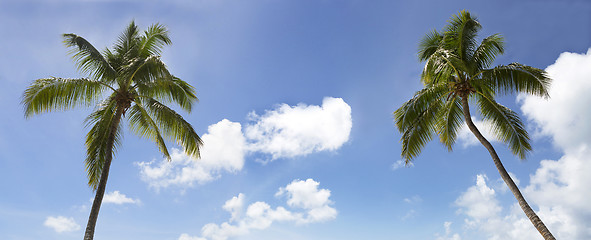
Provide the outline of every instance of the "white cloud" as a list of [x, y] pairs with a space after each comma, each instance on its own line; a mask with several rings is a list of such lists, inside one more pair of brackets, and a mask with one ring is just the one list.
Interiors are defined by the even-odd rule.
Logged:
[[[477, 175], [476, 185], [470, 187], [463, 193], [458, 198], [455, 203], [458, 208], [458, 213], [466, 216], [464, 222], [465, 234], [467, 238], [497, 240], [503, 239], [507, 240], [530, 239], [539, 239], [540, 237], [537, 232], [516, 203], [507, 209], [503, 208], [497, 198], [498, 196], [493, 188], [487, 184], [487, 177], [484, 175]], [[459, 235], [456, 233], [452, 235], [449, 226], [446, 226], [446, 236], [449, 237], [440, 239], [449, 239], [450, 235], [459, 239]], [[544, 215], [539, 213], [541, 218]]]
[[208, 133], [201, 136], [204, 144], [201, 150], [201, 159], [194, 159], [188, 156], [178, 149], [172, 149], [170, 161], [164, 159], [157, 163], [153, 162], [143, 162], [137, 163], [140, 168], [140, 173], [143, 180], [149, 183], [150, 186], [156, 189], [176, 185], [183, 187], [187, 187], [192, 186], [196, 183], [202, 184], [213, 180], [219, 177], [222, 172], [236, 172], [241, 170], [244, 165], [244, 157], [246, 153], [246, 141], [241, 131], [241, 124], [224, 119], [221, 121], [208, 127]]
[[45, 219], [44, 225], [51, 228], [57, 232], [59, 233], [66, 232], [71, 232], [76, 231], [80, 229], [80, 225], [79, 225], [75, 222], [73, 218], [69, 218], [62, 216], [52, 217], [54, 216], [50, 216]]
[[326, 189], [318, 189], [319, 183], [311, 179], [304, 180], [295, 180], [284, 188], [280, 188], [275, 195], [278, 197], [287, 196], [287, 204], [290, 208], [301, 209], [300, 211], [289, 210], [284, 207], [280, 206], [274, 209], [267, 203], [258, 201], [253, 203], [248, 206], [245, 212], [241, 212], [244, 205], [244, 196], [242, 193], [235, 197], [229, 200], [224, 204], [223, 209], [230, 212], [231, 216], [230, 220], [221, 224], [209, 223], [202, 227], [201, 232], [201, 237], [192, 237], [187, 234], [182, 234], [178, 240], [224, 240], [235, 237], [246, 235], [252, 230], [262, 230], [270, 227], [273, 222], [291, 222], [297, 224], [303, 224], [327, 221], [335, 219], [337, 215], [337, 210], [328, 205], [333, 204], [329, 199], [330, 195], [330, 191]]
[[123, 204], [127, 203], [136, 204], [141, 204], [141, 202], [139, 199], [135, 199], [129, 198], [124, 194], [123, 194], [118, 191], [113, 191], [115, 192], [111, 192], [104, 195], [102, 204], [106, 204], [111, 203], [120, 205]]
[[[542, 160], [540, 166], [530, 178], [529, 184], [522, 189], [525, 197], [534, 209], [540, 209], [536, 212], [557, 239], [569, 239], [578, 240], [591, 239], [591, 226], [587, 223], [591, 222], [591, 189], [588, 184], [591, 180], [591, 123], [591, 109], [588, 105], [591, 101], [591, 48], [586, 54], [566, 53], [561, 54], [555, 63], [545, 69], [553, 80], [549, 93], [551, 98], [547, 100], [522, 94], [518, 98], [521, 108], [528, 120], [536, 125], [536, 134], [551, 137], [556, 147], [565, 153], [559, 160]], [[457, 199], [459, 210], [466, 215], [466, 226], [470, 226], [491, 239], [539, 239], [540, 236], [516, 203], [502, 211], [494, 191], [484, 183], [478, 183]], [[481, 194], [474, 195], [472, 201], [465, 200], [478, 189]], [[505, 191], [499, 191], [502, 195]]]
[[223, 206], [223, 209], [231, 213], [231, 217], [230, 222], [238, 220], [240, 216], [240, 214], [244, 206], [244, 194], [240, 193], [238, 196], [234, 197], [226, 202]]
[[[557, 239], [565, 239], [582, 240], [591, 238], [591, 228], [587, 223], [591, 221], [591, 207], [588, 203], [591, 198], [591, 191], [586, 183], [591, 182], [591, 177], [588, 173], [591, 169], [591, 150], [583, 149], [575, 156], [569, 154], [558, 160], [545, 160], [541, 162], [541, 167], [530, 178], [530, 184], [522, 191], [530, 204], [534, 208], [540, 209], [536, 212]], [[458, 213], [466, 216], [464, 226], [473, 232], [468, 232], [479, 238], [516, 240], [521, 239], [539, 239], [540, 235], [536, 230], [515, 201], [512, 205], [503, 207], [498, 199], [498, 194], [511, 194], [507, 191], [497, 192], [486, 183], [486, 176], [478, 174], [476, 185], [469, 188], [455, 201], [459, 209]]]
[[178, 240], [206, 240], [205, 238], [193, 237], [187, 234], [182, 234], [179, 238]]
[[[466, 148], [472, 146], [480, 145], [479, 141], [469, 129], [465, 123], [464, 123], [461, 128], [458, 132], [457, 138], [459, 143], [461, 143], [462, 147]], [[498, 141], [496, 137], [492, 132], [491, 124], [487, 121], [483, 121], [479, 120], [472, 116], [472, 120], [473, 122], [484, 137], [490, 142]]]
[[335, 218], [337, 214], [336, 209], [329, 207], [330, 202], [329, 198], [331, 194], [329, 189], [318, 189], [319, 183], [311, 179], [305, 180], [307, 181], [295, 180], [284, 188], [280, 188], [276, 195], [277, 196], [288, 196], [287, 205], [294, 208], [301, 208], [308, 211], [309, 218], [300, 220], [302, 222], [315, 222], [331, 220]]
[[576, 151], [581, 144], [591, 145], [591, 111], [588, 106], [591, 101], [591, 79], [591, 48], [586, 54], [581, 54], [565, 52], [561, 54], [555, 63], [545, 69], [553, 80], [549, 90], [550, 98], [549, 100], [527, 95], [521, 95], [517, 98], [522, 105], [521, 109], [529, 119], [537, 124], [539, 133], [546, 135], [551, 136], [557, 146], [566, 151], [572, 150]]
[[461, 240], [461, 237], [458, 235], [460, 234], [454, 233], [452, 236], [451, 230], [451, 226], [452, 222], [444, 222], [445, 234], [444, 236], [439, 236], [439, 234], [436, 235], [436, 240]]
[[459, 197], [456, 201], [456, 205], [460, 207], [460, 211], [470, 217], [476, 220], [479, 220], [491, 218], [497, 215], [502, 209], [499, 204], [495, 197], [495, 191], [487, 186], [486, 181], [486, 175], [477, 175], [476, 185], [471, 187]]
[[292, 107], [286, 104], [280, 105], [277, 109], [267, 112], [262, 116], [251, 113], [250, 119], [256, 122], [247, 126], [243, 135], [241, 124], [225, 119], [208, 127], [208, 132], [202, 136], [204, 144], [201, 150], [201, 158], [197, 160], [190, 158], [178, 149], [172, 149], [170, 161], [163, 159], [159, 161], [143, 162], [136, 163], [140, 169], [141, 178], [153, 188], [157, 190], [171, 186], [178, 186], [182, 188], [192, 187], [195, 183], [203, 184], [220, 177], [223, 172], [237, 172], [243, 169], [246, 154], [259, 152], [265, 154], [271, 154], [272, 159], [301, 156], [320, 151], [333, 151], [339, 148], [348, 140], [352, 125], [351, 116], [351, 108], [340, 98], [325, 97], [322, 106], [306, 105], [302, 104]]
[[304, 156], [313, 152], [329, 150], [332, 151], [341, 147], [344, 143], [348, 141], [352, 125], [351, 112], [351, 107], [340, 98], [325, 97], [321, 106], [300, 104], [292, 107], [286, 104], [280, 105], [277, 109], [267, 112], [261, 116], [251, 113], [250, 118], [257, 123], [247, 126], [245, 132], [245, 136], [252, 141], [252, 150], [268, 154], [271, 154], [272, 160], [279, 158], [289, 158], [299, 156]]

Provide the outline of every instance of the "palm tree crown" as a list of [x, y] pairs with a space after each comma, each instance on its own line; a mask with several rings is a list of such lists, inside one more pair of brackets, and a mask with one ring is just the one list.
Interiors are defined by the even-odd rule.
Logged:
[[[36, 80], [25, 90], [22, 101], [26, 117], [55, 110], [66, 110], [80, 105], [87, 106], [96, 105], [96, 110], [87, 117], [86, 123], [90, 130], [86, 136], [87, 155], [85, 164], [88, 175], [88, 185], [97, 192], [90, 218], [98, 212], [106, 184], [109, 168], [114, 150], [120, 145], [122, 136], [121, 119], [125, 118], [132, 131], [139, 136], [148, 138], [155, 142], [163, 154], [170, 159], [164, 137], [182, 146], [187, 154], [197, 158], [202, 141], [190, 124], [177, 113], [162, 102], [171, 102], [177, 104], [181, 109], [190, 112], [197, 98], [193, 87], [169, 72], [159, 56], [163, 47], [171, 43], [167, 29], [159, 24], [154, 24], [141, 34], [133, 20], [119, 38], [113, 47], [100, 52], [84, 38], [74, 34], [63, 34], [65, 45], [69, 48], [79, 70], [88, 77], [73, 79], [67, 79], [54, 77]], [[92, 225], [92, 236], [95, 224], [90, 220], [88, 225]], [[84, 239], [93, 239], [90, 235]], [[89, 230], [87, 225], [87, 235]]]
[[517, 113], [497, 102], [494, 98], [499, 94], [509, 94], [518, 92], [535, 95], [547, 98], [551, 80], [543, 70], [517, 63], [491, 67], [497, 56], [504, 53], [504, 42], [502, 36], [497, 34], [486, 37], [478, 44], [476, 37], [482, 25], [468, 11], [462, 11], [457, 15], [452, 17], [442, 32], [434, 30], [425, 36], [419, 45], [419, 61], [426, 61], [421, 77], [424, 88], [416, 93], [413, 97], [394, 112], [395, 123], [401, 134], [402, 150], [401, 154], [407, 165], [416, 157], [436, 133], [441, 142], [451, 151], [463, 122], [490, 153], [494, 163], [501, 176], [518, 201], [519, 205], [535, 227], [545, 239], [554, 239], [551, 233], [531, 208], [506, 170], [492, 145], [480, 132], [472, 121], [469, 106], [470, 101], [477, 103], [481, 115], [492, 127], [494, 133], [498, 139], [506, 143], [511, 151], [523, 160], [531, 149], [528, 134]]
[[431, 140], [433, 135], [437, 134], [444, 145], [451, 151], [463, 122], [462, 99], [477, 102], [482, 117], [490, 123], [495, 134], [501, 141], [507, 143], [512, 152], [523, 159], [531, 149], [528, 135], [518, 115], [510, 109], [495, 101], [496, 94], [507, 94], [519, 92], [548, 97], [547, 89], [551, 81], [543, 70], [515, 63], [490, 67], [498, 55], [504, 53], [504, 43], [502, 35], [496, 34], [484, 38], [479, 45], [475, 39], [481, 27], [480, 23], [465, 10], [450, 19], [449, 23], [442, 32], [433, 31], [426, 35], [419, 45], [419, 59], [427, 62], [420, 77], [425, 88], [415, 93], [413, 98], [406, 102], [394, 112], [395, 122], [402, 135], [402, 155], [407, 163], [418, 155], [427, 142]]

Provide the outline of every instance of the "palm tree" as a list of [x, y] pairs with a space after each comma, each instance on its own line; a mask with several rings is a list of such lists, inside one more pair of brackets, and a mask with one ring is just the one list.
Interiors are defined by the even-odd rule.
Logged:
[[87, 156], [85, 160], [89, 186], [96, 192], [84, 237], [85, 240], [93, 239], [96, 222], [105, 190], [110, 167], [114, 152], [121, 143], [122, 137], [121, 119], [127, 118], [130, 129], [139, 136], [148, 138], [155, 142], [161, 152], [170, 160], [170, 155], [167, 149], [164, 136], [183, 147], [186, 154], [198, 158], [202, 142], [191, 125], [177, 113], [161, 102], [173, 102], [187, 112], [191, 111], [193, 103], [197, 100], [194, 88], [187, 83], [171, 74], [159, 56], [163, 47], [171, 43], [167, 29], [159, 24], [152, 25], [141, 34], [136, 24], [132, 21], [112, 48], [100, 52], [84, 38], [74, 34], [63, 34], [65, 46], [72, 48], [71, 52], [79, 70], [88, 77], [73, 79], [58, 78], [54, 77], [36, 80], [25, 90], [22, 101], [26, 117], [54, 110], [66, 110], [80, 105], [87, 106], [96, 105], [96, 110], [87, 117], [86, 123], [90, 130], [86, 136]]
[[481, 26], [476, 17], [464, 10], [450, 19], [448, 24], [441, 33], [435, 30], [427, 34], [420, 43], [419, 54], [420, 61], [426, 61], [421, 77], [424, 88], [416, 93], [413, 97], [394, 112], [395, 123], [402, 136], [402, 156], [407, 165], [419, 155], [424, 146], [437, 134], [441, 142], [451, 151], [459, 130], [464, 120], [470, 130], [489, 152], [502, 178], [517, 199], [520, 206], [535, 227], [545, 239], [555, 239], [540, 219], [531, 208], [505, 169], [492, 145], [483, 136], [472, 121], [469, 106], [470, 101], [477, 104], [483, 118], [492, 125], [492, 130], [499, 139], [507, 144], [510, 150], [521, 159], [525, 158], [531, 147], [528, 134], [517, 113], [497, 102], [494, 97], [498, 94], [506, 94], [521, 92], [548, 98], [548, 90], [551, 80], [543, 70], [517, 63], [490, 67], [496, 57], [504, 52], [504, 41], [502, 35], [496, 34], [484, 38], [479, 45], [475, 39]]

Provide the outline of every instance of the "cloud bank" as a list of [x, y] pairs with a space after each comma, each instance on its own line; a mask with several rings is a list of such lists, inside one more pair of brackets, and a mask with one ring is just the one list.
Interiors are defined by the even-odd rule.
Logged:
[[269, 161], [281, 158], [292, 158], [302, 156], [321, 151], [335, 151], [348, 141], [352, 126], [351, 107], [340, 98], [325, 97], [321, 106], [300, 104], [293, 106], [282, 104], [275, 109], [267, 111], [260, 116], [255, 113], [249, 114], [250, 123], [243, 130], [241, 124], [225, 119], [208, 127], [208, 132], [202, 136], [204, 144], [201, 150], [201, 158], [197, 160], [190, 158], [178, 149], [172, 149], [171, 160], [163, 159], [159, 161], [143, 162], [136, 163], [140, 169], [140, 177], [152, 187], [157, 190], [171, 186], [177, 186], [184, 188], [206, 183], [220, 177], [223, 172], [235, 173], [243, 169], [245, 156], [250, 153], [257, 153], [269, 156]]
[[230, 238], [246, 235], [252, 230], [262, 230], [270, 227], [275, 222], [289, 222], [297, 224], [307, 224], [327, 221], [335, 219], [337, 215], [337, 210], [331, 206], [330, 195], [330, 190], [324, 189], [318, 189], [319, 183], [310, 178], [306, 180], [295, 180], [286, 186], [279, 189], [275, 196], [287, 198], [286, 204], [288, 208], [281, 206], [273, 208], [268, 204], [260, 201], [252, 203], [244, 210], [245, 203], [244, 194], [241, 193], [229, 200], [223, 205], [223, 209], [230, 213], [231, 216], [229, 220], [221, 224], [209, 223], [202, 227], [200, 237], [183, 234], [177, 240], [226, 240]]

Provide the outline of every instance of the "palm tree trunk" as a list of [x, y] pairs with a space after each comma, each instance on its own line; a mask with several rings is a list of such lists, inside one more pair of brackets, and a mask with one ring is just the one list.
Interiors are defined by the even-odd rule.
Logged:
[[113, 154], [112, 153], [114, 143], [115, 135], [121, 119], [121, 117], [124, 111], [124, 108], [118, 107], [111, 126], [109, 138], [107, 140], [106, 156], [104, 164], [101, 173], [101, 177], [97, 188], [96, 193], [91, 210], [84, 237], [84, 240], [93, 240], [96, 223], [98, 218], [98, 214], [100, 209], [104, 194], [109, 173], [110, 166], [112, 161]]
[[550, 232], [545, 225], [537, 215], [531, 208], [510, 176], [504, 167], [501, 161], [492, 145], [484, 137], [476, 127], [472, 121], [469, 109], [469, 106], [467, 97], [462, 97], [461, 101], [462, 105], [463, 113], [466, 123], [471, 131], [482, 144], [489, 152], [500, 175], [515, 197], [517, 199], [520, 206], [526, 215], [545, 240], [555, 240], [554, 236]]

